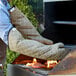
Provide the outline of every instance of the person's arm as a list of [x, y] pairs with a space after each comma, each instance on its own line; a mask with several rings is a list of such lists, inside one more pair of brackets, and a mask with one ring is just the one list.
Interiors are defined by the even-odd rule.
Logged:
[[[37, 31], [35, 28], [25, 15], [22, 13], [21, 12], [18, 8], [15, 8], [13, 12], [11, 12], [12, 23], [14, 24], [16, 28], [14, 28], [10, 31], [9, 36], [9, 47], [12, 51], [19, 52], [19, 53], [33, 57], [39, 58], [42, 59], [47, 59], [45, 60], [50, 59], [61, 59], [69, 52], [65, 50], [64, 45], [65, 44], [59, 43], [51, 45], [52, 41], [42, 37]], [[61, 48], [62, 47], [64, 48]]]
[[10, 31], [9, 36], [9, 47], [12, 51], [17, 52], [21, 54], [22, 54], [33, 57], [47, 60], [48, 59], [53, 59], [57, 60], [55, 59], [59, 60], [63, 58], [68, 52], [69, 51], [65, 50], [64, 45], [63, 43], [59, 43], [51, 45], [46, 45], [34, 40], [24, 39], [24, 38], [20, 32], [15, 28], [14, 28]]
[[53, 41], [45, 38], [41, 36], [34, 26], [31, 22], [26, 16], [27, 15], [25, 15], [16, 7], [14, 7], [13, 10], [10, 10], [10, 13], [12, 24], [15, 24], [13, 25], [17, 28], [18, 32], [19, 30], [20, 32], [26, 40], [26, 37], [28, 39], [35, 40], [44, 44], [49, 45], [53, 44]]

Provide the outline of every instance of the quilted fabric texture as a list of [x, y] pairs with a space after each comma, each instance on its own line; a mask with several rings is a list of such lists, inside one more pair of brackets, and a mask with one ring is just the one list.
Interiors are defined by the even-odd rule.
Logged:
[[19, 32], [20, 30], [20, 33], [24, 36], [22, 37], [26, 38], [38, 41], [45, 44], [52, 44], [54, 42], [52, 41], [42, 37], [36, 29], [25, 15], [16, 7], [14, 9], [10, 14], [11, 14], [11, 18], [12, 24], [16, 27]]
[[11, 50], [25, 55], [38, 58], [47, 60], [48, 59], [57, 59], [58, 60], [63, 58], [68, 52], [68, 51], [64, 49], [66, 48], [61, 48], [65, 46], [64, 45], [63, 43], [58, 43], [51, 45], [46, 45], [34, 40], [24, 39], [20, 32], [16, 30], [18, 29], [14, 28], [10, 31], [9, 36], [9, 46]]
[[11, 14], [11, 18], [12, 24], [17, 28], [14, 28], [10, 31], [9, 36], [9, 46], [12, 51], [19, 52], [19, 53], [33, 57], [34, 57], [47, 60], [48, 59], [56, 59], [58, 60], [63, 58], [63, 56], [64, 56], [69, 52], [65, 50], [66, 49], [61, 47], [64, 47], [64, 44], [62, 43], [51, 44], [53, 43], [52, 41], [42, 37], [35, 28], [26, 16], [16, 7], [15, 7], [13, 11], [9, 14]]

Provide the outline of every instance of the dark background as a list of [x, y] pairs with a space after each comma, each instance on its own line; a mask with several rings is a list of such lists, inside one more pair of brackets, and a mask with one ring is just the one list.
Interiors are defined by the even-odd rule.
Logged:
[[32, 6], [33, 8], [32, 9], [35, 15], [36, 15], [36, 19], [37, 19], [39, 23], [43, 23], [43, 0], [28, 0], [28, 4]]
[[53, 21], [76, 21], [76, 2], [74, 1], [62, 1], [64, 2], [61, 1], [59, 2], [48, 2], [44, 3], [45, 8], [44, 6], [45, 10], [44, 12], [45, 18], [45, 28], [46, 28], [42, 34], [43, 36], [54, 41], [55, 43], [58, 42], [62, 42], [66, 44], [76, 44], [76, 34], [75, 36], [76, 32], [76, 25], [70, 24], [72, 25], [66, 24], [54, 24]]

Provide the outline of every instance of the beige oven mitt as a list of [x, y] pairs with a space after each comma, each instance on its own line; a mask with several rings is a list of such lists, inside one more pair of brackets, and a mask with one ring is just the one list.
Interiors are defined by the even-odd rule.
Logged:
[[52, 44], [54, 42], [41, 36], [36, 29], [25, 15], [16, 7], [14, 7], [14, 8], [10, 10], [10, 14], [12, 23], [17, 29], [19, 32], [20, 30], [20, 32], [23, 36], [24, 38], [29, 39], [35, 40], [45, 44]]
[[63, 58], [68, 52], [69, 51], [65, 50], [64, 45], [63, 43], [58, 43], [51, 45], [46, 45], [34, 40], [26, 39], [24, 39], [24, 38], [20, 32], [15, 28], [14, 28], [10, 31], [9, 36], [9, 47], [11, 50], [19, 53], [22, 54], [29, 56], [38, 58], [47, 60], [48, 59], [53, 59], [57, 60], [55, 59], [59, 60]]

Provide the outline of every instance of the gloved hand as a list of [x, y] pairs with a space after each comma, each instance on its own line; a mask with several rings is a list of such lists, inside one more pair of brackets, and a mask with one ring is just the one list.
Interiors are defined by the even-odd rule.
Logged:
[[65, 47], [64, 49], [64, 44], [62, 43], [55, 43], [57, 44], [50, 45], [50, 50], [42, 55], [40, 57], [44, 59], [52, 59], [59, 60], [63, 58], [68, 52], [69, 51], [66, 51]]
[[12, 51], [19, 52], [21, 54], [23, 54], [29, 56], [38, 58], [47, 60], [48, 59], [57, 59], [58, 60], [63, 58], [68, 52], [69, 51], [65, 50], [64, 45], [63, 43], [58, 43], [51, 45], [46, 45], [34, 40], [24, 39], [20, 32], [16, 30], [18, 29], [14, 28], [10, 31], [9, 36], [9, 47]]
[[32, 24], [26, 16], [16, 7], [15, 6], [13, 11], [10, 10], [11, 21], [12, 23], [23, 36], [26, 40], [27, 39], [35, 40], [47, 45], [53, 44], [53, 41], [45, 38], [41, 36], [34, 26], [33, 24], [32, 26]]

